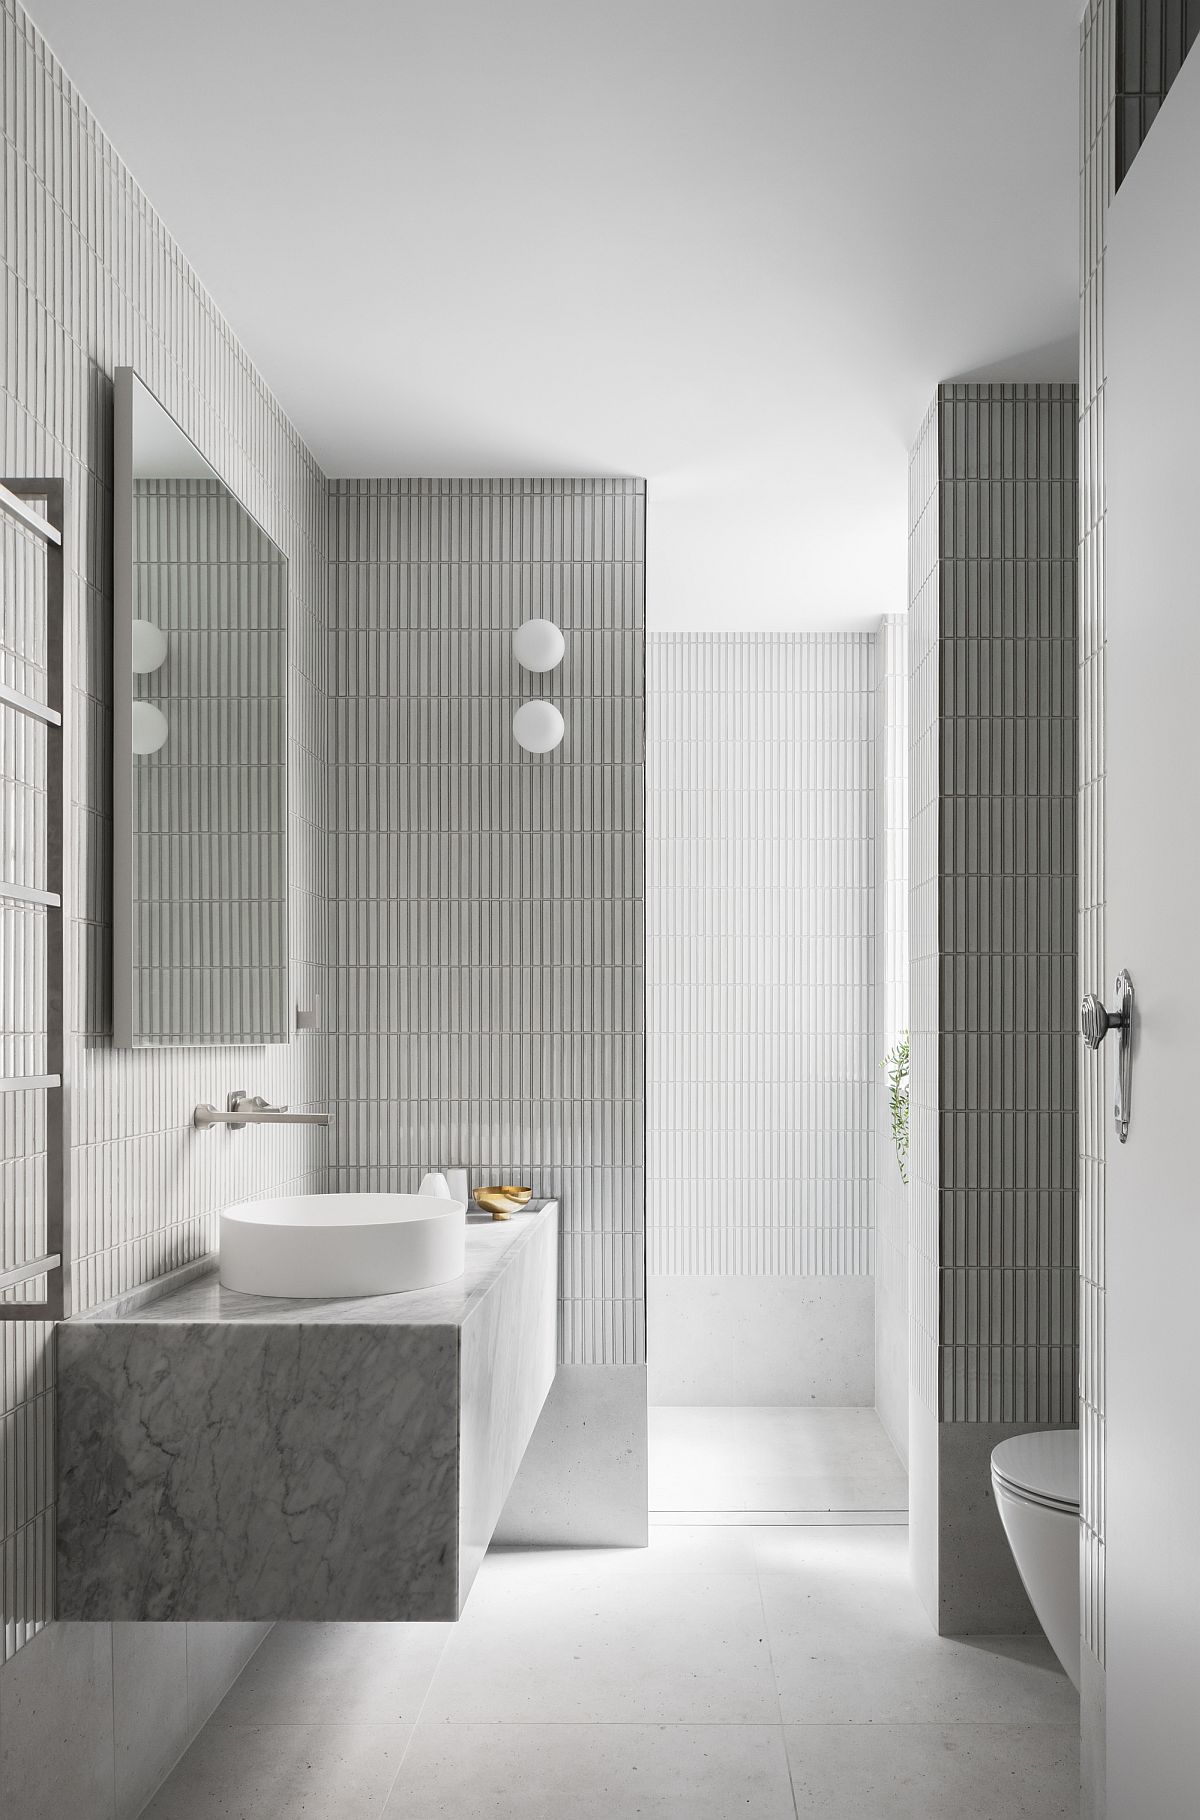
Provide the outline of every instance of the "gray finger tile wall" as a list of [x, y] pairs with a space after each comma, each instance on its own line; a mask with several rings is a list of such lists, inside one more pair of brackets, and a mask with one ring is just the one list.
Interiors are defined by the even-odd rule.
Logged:
[[[464, 1163], [474, 1182], [519, 1180], [560, 1201], [562, 1223], [561, 1357], [565, 1364], [640, 1365], [644, 1359], [644, 483], [633, 481], [365, 481], [330, 484], [331, 689], [329, 815], [338, 972], [335, 1183], [344, 1190], [414, 1190], [426, 1169]], [[567, 721], [563, 746], [545, 757], [523, 753], [511, 733], [514, 709], [535, 695], [555, 700]], [[551, 617], [567, 639], [563, 665], [542, 678], [520, 669], [511, 651], [514, 627], [530, 617]]]
[[[219, 1206], [257, 1192], [322, 1185], [326, 1158], [322, 1133], [273, 1132], [240, 1149], [189, 1130], [191, 1107], [241, 1084], [302, 1107], [327, 1099], [329, 1042], [317, 1035], [278, 1048], [130, 1053], [111, 1048], [111, 769], [112, 369], [131, 363], [285, 550], [290, 565], [289, 878], [292, 993], [309, 1000], [324, 986], [326, 969], [325, 480], [178, 248], [17, 0], [0, 0], [0, 154], [4, 162], [0, 312], [0, 476], [61, 476], [65, 482], [68, 649], [68, 1045], [73, 1307], [80, 1310], [212, 1249]], [[26, 1755], [47, 1775], [46, 1699], [26, 1700], [22, 1662], [74, 1662], [85, 1645], [73, 1627], [46, 1626], [52, 1614], [54, 1366], [50, 1326], [0, 1326], [0, 1599], [3, 1609], [0, 1720], [5, 1740], [5, 1774]], [[37, 1249], [41, 1113], [32, 1094], [0, 1094], [0, 1253], [11, 1264]], [[34, 991], [37, 918], [5, 913], [0, 923], [0, 981], [22, 980], [21, 994], [4, 991], [3, 1069], [36, 1062], [45, 1012]], [[41, 838], [36, 752], [0, 733], [7, 862], [29, 881]], [[37, 652], [33, 556], [7, 533], [0, 551], [0, 663], [12, 683], [19, 653]], [[0, 1806], [26, 1811], [10, 1780], [0, 1787]], [[189, 1723], [182, 1706], [172, 1720], [181, 1749]]]
[[[1075, 1419], [1077, 1362], [1076, 739], [1076, 388], [1072, 386], [941, 386], [912, 459], [911, 620], [913, 1152], [911, 1322], [914, 1385], [932, 1431], [944, 1492], [946, 1464], [985, 1475], [989, 1446], [1014, 1426], [1070, 1423]], [[950, 1499], [914, 1497], [916, 1545], [928, 1523], [938, 1526], [936, 1558], [919, 1576], [942, 1629], [1000, 1628], [1027, 1613], [994, 1521], [977, 1542], [994, 1550], [995, 1574], [960, 1579], [955, 1555], [971, 1544]]]
[[[1105, 0], [1110, 23], [1101, 29], [1101, 37], [1108, 31], [1115, 62], [1115, 83], [1107, 86], [1105, 114], [1111, 104], [1116, 186], [1120, 185], [1200, 30], [1200, 0], [1115, 0]], [[1083, 34], [1086, 39], [1101, 20], [1102, 8], [1090, 4], [1084, 15]]]

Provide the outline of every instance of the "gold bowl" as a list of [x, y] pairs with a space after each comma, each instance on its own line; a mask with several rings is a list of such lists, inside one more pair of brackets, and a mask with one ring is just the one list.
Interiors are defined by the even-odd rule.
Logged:
[[473, 1198], [480, 1209], [491, 1214], [493, 1220], [508, 1220], [513, 1213], [521, 1210], [530, 1200], [532, 1192], [531, 1188], [511, 1185], [481, 1187], [474, 1190]]

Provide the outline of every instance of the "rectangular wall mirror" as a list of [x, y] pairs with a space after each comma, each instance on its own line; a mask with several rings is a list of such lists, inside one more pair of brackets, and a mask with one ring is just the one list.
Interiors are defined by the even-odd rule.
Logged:
[[115, 372], [114, 692], [114, 1040], [123, 1047], [284, 1043], [290, 1036], [287, 873], [287, 558], [135, 374], [122, 367]]

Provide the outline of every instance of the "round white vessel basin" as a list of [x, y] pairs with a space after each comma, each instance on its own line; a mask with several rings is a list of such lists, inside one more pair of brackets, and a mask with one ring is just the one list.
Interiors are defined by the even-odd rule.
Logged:
[[422, 1194], [328, 1194], [281, 1197], [240, 1204], [220, 1215], [220, 1281], [226, 1288], [252, 1294], [304, 1298], [326, 1298], [396, 1293], [439, 1285], [462, 1275], [465, 1265], [466, 1209], [462, 1203]]

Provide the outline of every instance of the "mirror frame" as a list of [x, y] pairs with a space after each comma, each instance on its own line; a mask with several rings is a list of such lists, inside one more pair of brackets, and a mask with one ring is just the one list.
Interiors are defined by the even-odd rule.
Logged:
[[289, 723], [290, 588], [285, 591], [283, 714], [284, 809], [282, 835], [286, 889], [284, 927], [286, 936], [287, 1010], [282, 1034], [251, 1040], [219, 1036], [194, 1042], [137, 1042], [134, 1029], [133, 776], [132, 728], [134, 698], [132, 632], [134, 612], [134, 419], [136, 386], [142, 387], [240, 507], [288, 562], [276, 539], [132, 366], [117, 366], [113, 375], [114, 428], [113, 625], [113, 711], [112, 960], [112, 1039], [114, 1047], [143, 1051], [191, 1048], [264, 1047], [290, 1043], [292, 1034], [291, 989]]

